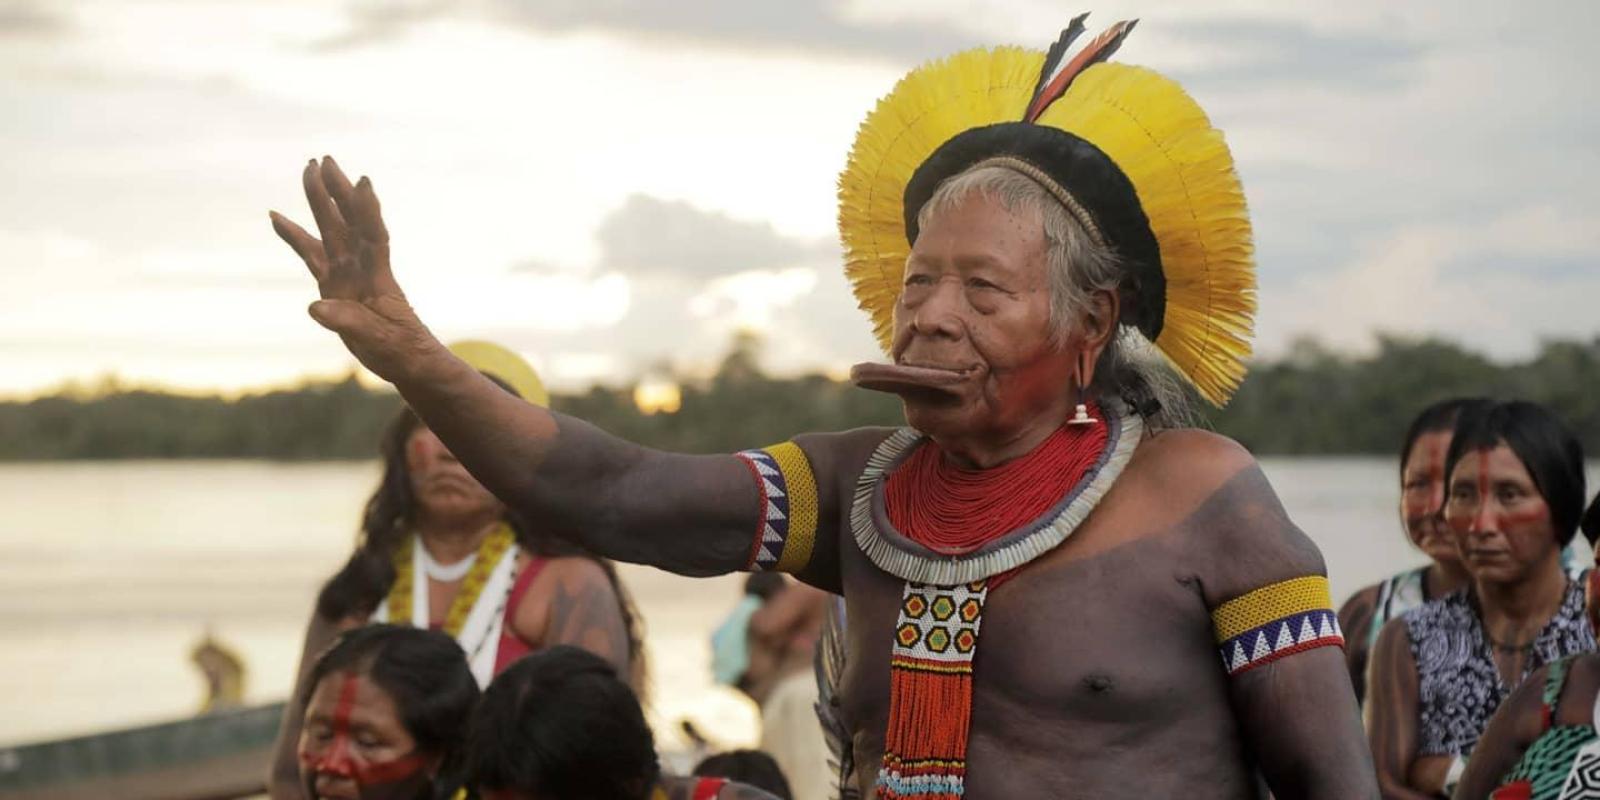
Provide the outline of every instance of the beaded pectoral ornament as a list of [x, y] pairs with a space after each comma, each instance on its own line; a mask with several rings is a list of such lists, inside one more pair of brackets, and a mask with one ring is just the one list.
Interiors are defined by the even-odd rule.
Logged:
[[[1004, 519], [997, 508], [968, 515], [973, 519], [918, 519], [914, 510], [940, 504], [933, 496], [962, 491], [949, 477], [927, 478], [928, 461], [944, 457], [932, 443], [909, 428], [893, 434], [872, 455], [859, 480], [851, 513], [854, 540], [877, 566], [906, 580], [892, 645], [889, 725], [876, 793], [883, 798], [959, 798], [964, 792], [967, 742], [970, 729], [973, 666], [988, 594], [1029, 562], [1060, 545], [1085, 520], [1128, 463], [1143, 434], [1143, 421], [1118, 400], [1091, 410], [1106, 423], [1093, 426], [1064, 426], [1031, 454], [994, 470], [980, 471], [990, 483], [960, 503], [976, 510], [997, 500], [1031, 519], [1019, 525], [1013, 520], [993, 524], [1006, 530], [983, 531], [979, 519]], [[933, 490], [916, 496], [913, 487]]]

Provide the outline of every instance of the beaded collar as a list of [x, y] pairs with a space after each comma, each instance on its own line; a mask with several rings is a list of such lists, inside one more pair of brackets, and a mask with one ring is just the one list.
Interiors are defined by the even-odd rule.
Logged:
[[871, 455], [858, 481], [851, 511], [851, 530], [859, 547], [878, 568], [905, 580], [944, 586], [974, 582], [1021, 566], [1062, 544], [1089, 515], [1126, 466], [1143, 435], [1143, 420], [1119, 400], [1105, 402], [1108, 443], [1098, 460], [1058, 504], [1032, 524], [998, 538], [971, 553], [960, 556], [943, 556], [906, 538], [889, 523], [884, 507], [883, 481], [926, 437], [912, 428], [902, 428], [891, 435]]

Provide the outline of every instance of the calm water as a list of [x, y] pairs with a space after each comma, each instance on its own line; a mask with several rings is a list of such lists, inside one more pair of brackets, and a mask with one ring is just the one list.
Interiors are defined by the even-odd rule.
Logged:
[[[248, 700], [279, 700], [287, 693], [316, 587], [348, 556], [358, 509], [378, 478], [376, 463], [285, 465], [251, 462], [106, 462], [0, 465], [0, 676], [0, 743], [13, 743], [189, 715], [200, 701], [203, 685], [188, 660], [190, 649], [208, 630], [242, 654], [249, 665]], [[678, 719], [691, 718], [725, 744], [745, 743], [754, 736], [754, 714], [741, 695], [710, 685], [707, 635], [738, 596], [741, 576], [689, 580], [646, 568], [623, 565], [623, 576], [646, 618], [655, 689], [655, 721], [667, 745], [674, 743]], [[1336, 597], [1418, 561], [1398, 532], [1394, 467], [1389, 459], [1267, 459], [1265, 469], [1296, 522], [1323, 548]]]

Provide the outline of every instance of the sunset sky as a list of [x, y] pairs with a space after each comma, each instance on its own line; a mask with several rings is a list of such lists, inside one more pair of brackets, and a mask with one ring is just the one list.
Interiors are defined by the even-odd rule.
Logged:
[[[978, 44], [1048, 45], [1073, 10], [1056, 2], [646, 0], [263, 1], [0, 0], [0, 394], [19, 395], [105, 374], [171, 387], [232, 390], [342, 372], [352, 363], [335, 339], [304, 316], [315, 285], [267, 225], [268, 208], [308, 223], [298, 173], [308, 157], [332, 152], [351, 172], [371, 175], [388, 214], [398, 276], [429, 325], [444, 338], [491, 337], [529, 354], [557, 389], [712, 364], [739, 328], [763, 332], [768, 367], [780, 371], [838, 369], [876, 354], [867, 325], [840, 276], [833, 186], [861, 117], [904, 71], [927, 59]], [[1094, 6], [1091, 30], [1127, 16], [1143, 18], [1117, 59], [1157, 67], [1182, 81], [1230, 137], [1255, 219], [1261, 287], [1258, 350], [1269, 357], [1307, 333], [1352, 352], [1371, 346], [1374, 331], [1443, 335], [1506, 360], [1530, 354], [1542, 338], [1600, 334], [1600, 55], [1600, 2], [1344, 2], [1117, 0]]]

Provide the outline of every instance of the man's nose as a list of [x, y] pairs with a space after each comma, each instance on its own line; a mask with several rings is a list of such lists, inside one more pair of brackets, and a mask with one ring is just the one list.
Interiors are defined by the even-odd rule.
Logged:
[[938, 335], [959, 337], [962, 330], [960, 312], [966, 301], [959, 276], [949, 276], [938, 280], [921, 301], [913, 310], [911, 325], [913, 332], [922, 335]]

